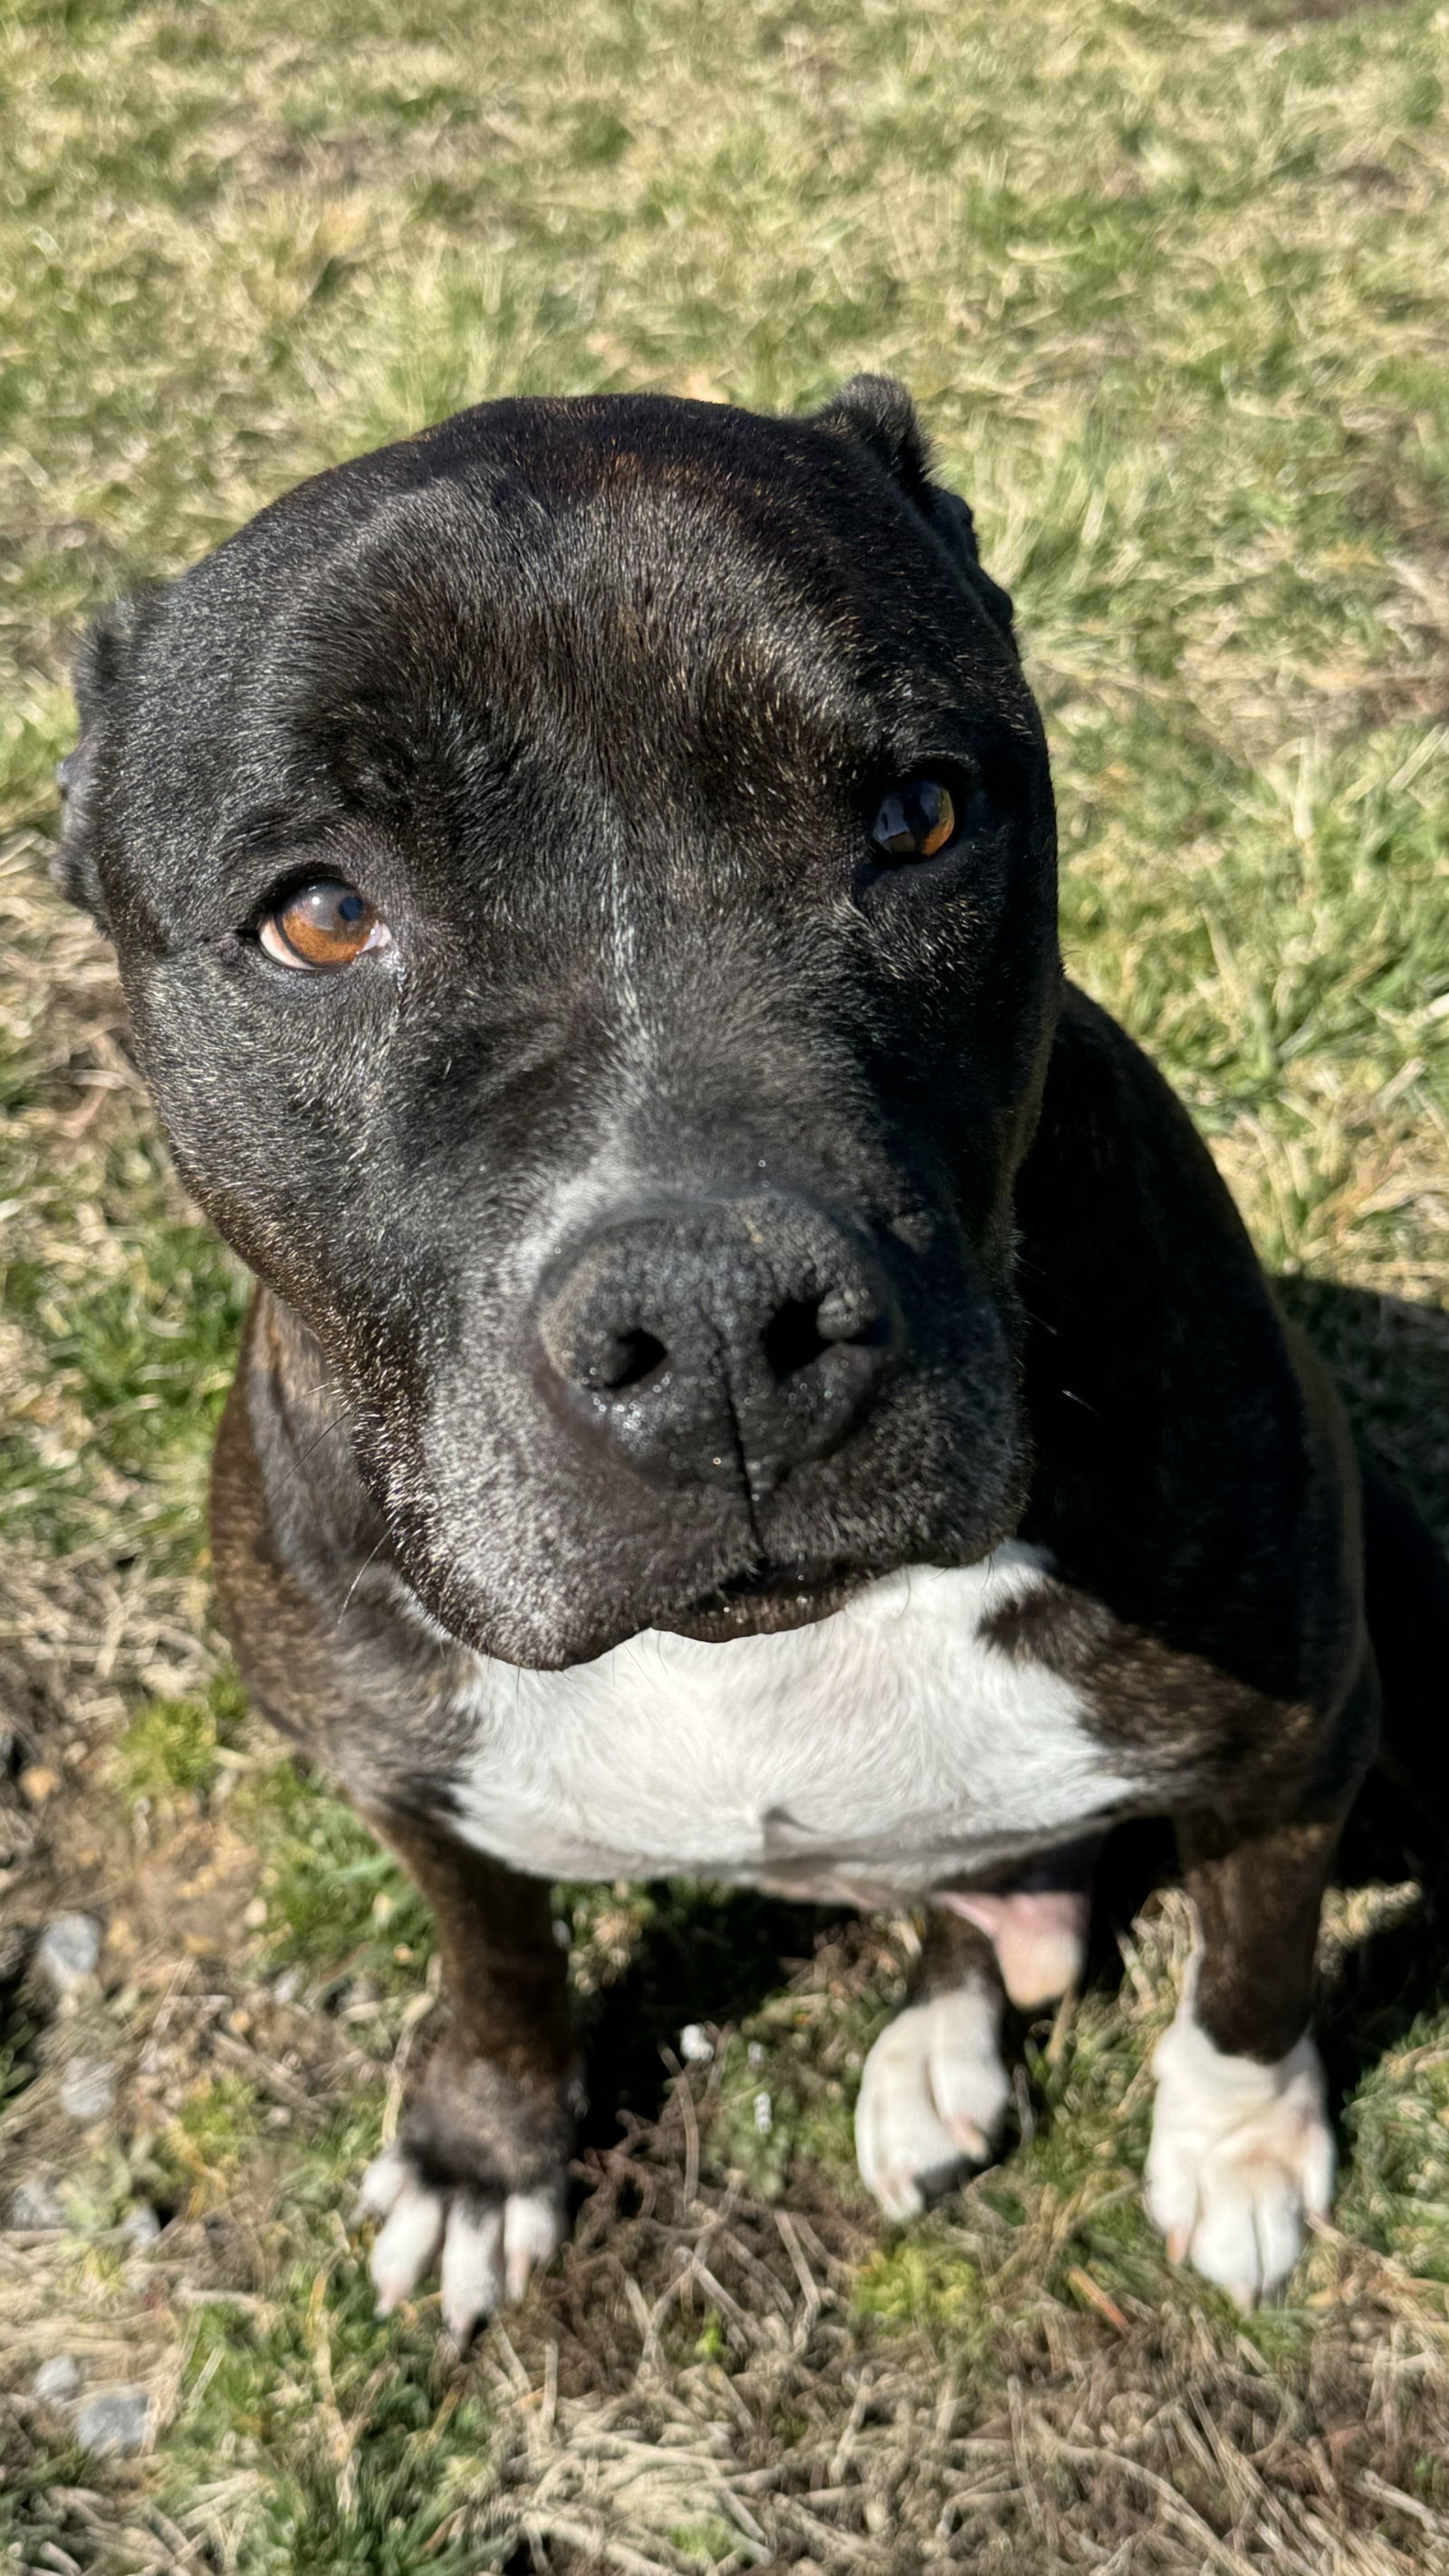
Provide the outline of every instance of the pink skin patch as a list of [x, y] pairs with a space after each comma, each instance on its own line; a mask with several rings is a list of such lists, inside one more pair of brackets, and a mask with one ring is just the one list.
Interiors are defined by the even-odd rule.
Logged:
[[976, 1925], [993, 1943], [1007, 1995], [1017, 2008], [1030, 2011], [1055, 2001], [1079, 1980], [1084, 1960], [1091, 1901], [1091, 1877], [1101, 1840], [1092, 1838], [1030, 1864], [1010, 1887], [988, 1890], [938, 1890], [933, 1901]]

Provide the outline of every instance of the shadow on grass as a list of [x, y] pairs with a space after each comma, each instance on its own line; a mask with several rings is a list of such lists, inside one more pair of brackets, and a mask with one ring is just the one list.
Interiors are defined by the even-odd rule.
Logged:
[[1336, 1379], [1357, 1438], [1391, 1473], [1420, 1511], [1442, 1547], [1449, 1548], [1449, 1311], [1389, 1296], [1304, 1278], [1284, 1278], [1273, 1283], [1281, 1306], [1313, 1343]]
[[[1435, 1833], [1449, 1818], [1449, 1661], [1447, 1656], [1424, 1718], [1421, 1775], [1416, 1778], [1412, 1754], [1400, 1781], [1377, 1771], [1366, 1781], [1344, 1832], [1336, 1875], [1339, 1885], [1395, 1884], [1429, 1870], [1425, 1896], [1368, 1937], [1348, 1956], [1319, 2016], [1318, 2033], [1336, 2098], [1352, 2092], [1375, 2061], [1424, 2015], [1449, 2002], [1449, 1851]], [[1295, 1278], [1274, 1283], [1283, 1308], [1308, 1336], [1335, 1376], [1356, 1437], [1411, 1499], [1441, 1549], [1449, 1545], [1449, 1315], [1441, 1309], [1331, 1283]], [[1128, 1927], [1151, 1890], [1174, 1873], [1171, 1831], [1157, 1822], [1128, 1827], [1112, 1837], [1100, 1871], [1088, 1978], [1110, 1991], [1123, 1976], [1116, 1934]]]
[[620, 2112], [648, 2122], [659, 2117], [670, 2075], [663, 2050], [677, 2051], [680, 2032], [689, 2024], [735, 2024], [751, 2016], [844, 1917], [842, 1910], [794, 1903], [747, 1890], [671, 1880], [650, 1887], [653, 1911], [623, 1978], [577, 2008], [589, 2100], [580, 2138], [582, 2147], [607, 2147], [617, 2140]]
[[[628, 1973], [582, 2014], [591, 2105], [583, 2143], [602, 2147], [616, 2139], [620, 2111], [646, 2121], [659, 2116], [669, 2075], [663, 2056], [687, 2023], [738, 2023], [778, 1990], [790, 1960], [801, 1960], [842, 1917], [839, 1911], [797, 1905], [749, 1892], [670, 1881], [651, 1889], [653, 1912]], [[1411, 1496], [1442, 1545], [1449, 1539], [1449, 1314], [1402, 1300], [1316, 1281], [1289, 1279], [1276, 1283], [1284, 1310], [1304, 1329], [1334, 1372], [1357, 1435]], [[1371, 1935], [1351, 1956], [1321, 2018], [1320, 2033], [1335, 2093], [1350, 2092], [1367, 2068], [1427, 2011], [1449, 1998], [1449, 1933], [1442, 1893]], [[1172, 1877], [1175, 1865], [1170, 1827], [1154, 1822], [1127, 1826], [1111, 1836], [1099, 1875], [1087, 1979], [1098, 1990], [1113, 1991], [1123, 1976], [1119, 1939], [1153, 1889]], [[1377, 1775], [1365, 1786], [1345, 1834], [1338, 1877], [1344, 1886], [1400, 1881], [1412, 1874], [1422, 1818], [1412, 1793]], [[1449, 1745], [1449, 1675], [1443, 1693], [1443, 1733]]]
[[[1334, 2091], [1348, 2093], [1421, 2016], [1449, 2002], [1449, 1652], [1434, 1653], [1420, 1679], [1407, 1740], [1400, 1726], [1400, 1774], [1395, 1780], [1378, 1771], [1366, 1783], [1344, 1834], [1337, 1877], [1347, 1887], [1426, 1874], [1424, 1899], [1369, 1936], [1350, 1955], [1320, 2017], [1319, 2034]], [[1449, 1315], [1439, 1308], [1301, 1278], [1276, 1283], [1284, 1308], [1314, 1342], [1340, 1387], [1356, 1436], [1415, 1505], [1441, 1550], [1449, 1546]], [[1382, 1659], [1402, 1654], [1414, 1615], [1412, 1587], [1400, 1598], [1390, 1583], [1373, 1616]]]

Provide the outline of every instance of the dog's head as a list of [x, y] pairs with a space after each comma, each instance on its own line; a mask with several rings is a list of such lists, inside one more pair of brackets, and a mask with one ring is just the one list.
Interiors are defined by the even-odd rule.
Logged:
[[115, 938], [141, 1052], [186, 1178], [223, 1233], [314, 1332], [352, 1412], [359, 1459], [409, 1579], [439, 1622], [478, 1648], [529, 1665], [578, 1661], [651, 1624], [718, 1638], [820, 1615], [860, 1579], [911, 1562], [970, 1562], [1014, 1526], [1028, 1465], [1016, 1391], [1012, 1183], [1035, 1118], [1058, 997], [1052, 809], [1042, 732], [1011, 643], [1009, 603], [979, 567], [966, 506], [934, 485], [909, 398], [888, 380], [859, 378], [809, 421], [648, 397], [496, 403], [322, 477], [272, 507], [179, 582], [103, 616], [82, 651], [59, 877]]

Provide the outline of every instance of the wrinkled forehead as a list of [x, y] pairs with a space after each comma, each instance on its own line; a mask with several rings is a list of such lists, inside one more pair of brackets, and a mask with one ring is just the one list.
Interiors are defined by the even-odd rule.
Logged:
[[277, 697], [312, 735], [368, 732], [376, 749], [487, 737], [496, 758], [559, 757], [619, 792], [688, 778], [703, 786], [742, 756], [793, 771], [856, 767], [876, 756], [904, 708], [960, 697], [961, 679], [939, 655], [942, 626], [962, 622], [928, 531], [914, 529], [881, 493], [873, 578], [864, 578], [859, 543], [789, 492], [721, 490], [718, 480], [659, 470], [602, 479], [596, 490], [543, 497], [529, 490], [432, 487], [397, 504], [322, 573], [313, 596], [288, 623], [274, 667]]
[[150, 673], [148, 743], [168, 737], [179, 758], [133, 763], [134, 812], [165, 798], [167, 824], [199, 847], [284, 830], [332, 808], [393, 808], [416, 820], [441, 799], [450, 832], [501, 783], [578, 796], [580, 814], [602, 793], [619, 809], [737, 809], [741, 789], [767, 807], [858, 778], [875, 764], [951, 747], [938, 718], [1031, 730], [1030, 704], [1015, 660], [919, 511], [868, 457], [812, 426], [722, 413], [707, 440], [616, 436], [604, 424], [528, 406], [528, 430], [449, 448], [468, 421], [362, 461], [284, 499], [176, 587]]
[[568, 753], [611, 777], [668, 746], [684, 761], [717, 749], [721, 728], [747, 719], [756, 734], [809, 735], [844, 748], [869, 720], [871, 677], [862, 624], [843, 566], [803, 559], [782, 514], [746, 525], [713, 494], [664, 478], [641, 478], [543, 506], [532, 499], [431, 490], [390, 514], [349, 561], [333, 565], [309, 620], [317, 648], [311, 659], [319, 703], [360, 699], [375, 717], [389, 698], [417, 706], [444, 690], [506, 742]]

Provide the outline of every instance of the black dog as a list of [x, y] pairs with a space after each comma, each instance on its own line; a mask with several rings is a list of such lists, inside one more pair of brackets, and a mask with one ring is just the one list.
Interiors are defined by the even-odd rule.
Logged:
[[1137, 1048], [1060, 977], [1048, 760], [1001, 593], [980, 569], [967, 508], [935, 485], [907, 395], [864, 377], [809, 421], [651, 398], [493, 404], [304, 485], [175, 585], [104, 615], [83, 650], [60, 875], [116, 940], [140, 1050], [189, 1185], [261, 1280], [215, 1468], [214, 1552], [223, 1610], [257, 1702], [337, 1776], [435, 1905], [452, 2016], [401, 2134], [369, 2178], [385, 2307], [441, 2257], [444, 2317], [461, 2334], [558, 2243], [577, 2086], [549, 1877], [686, 1872], [873, 1905], [932, 1900], [917, 1994], [869, 2057], [856, 2122], [864, 2178], [897, 2215], [988, 2146], [1007, 2095], [998, 2042], [1002, 1994], [1038, 2004], [1076, 1973], [1093, 1843], [1114, 1818], [1171, 1815], [1200, 1931], [1188, 1992], [1162, 2047], [1146, 2197], [1173, 2250], [1245, 2299], [1282, 2281], [1331, 2186], [1332, 2146], [1307, 2008], [1321, 1890], [1381, 1718], [1423, 1765], [1449, 1639], [1443, 1570], [1408, 1508], [1372, 1480], [1369, 1578], [1392, 1591], [1394, 1633], [1369, 1640], [1359, 1467], [1321, 1370], [1280, 1317], [1205, 1149]]

